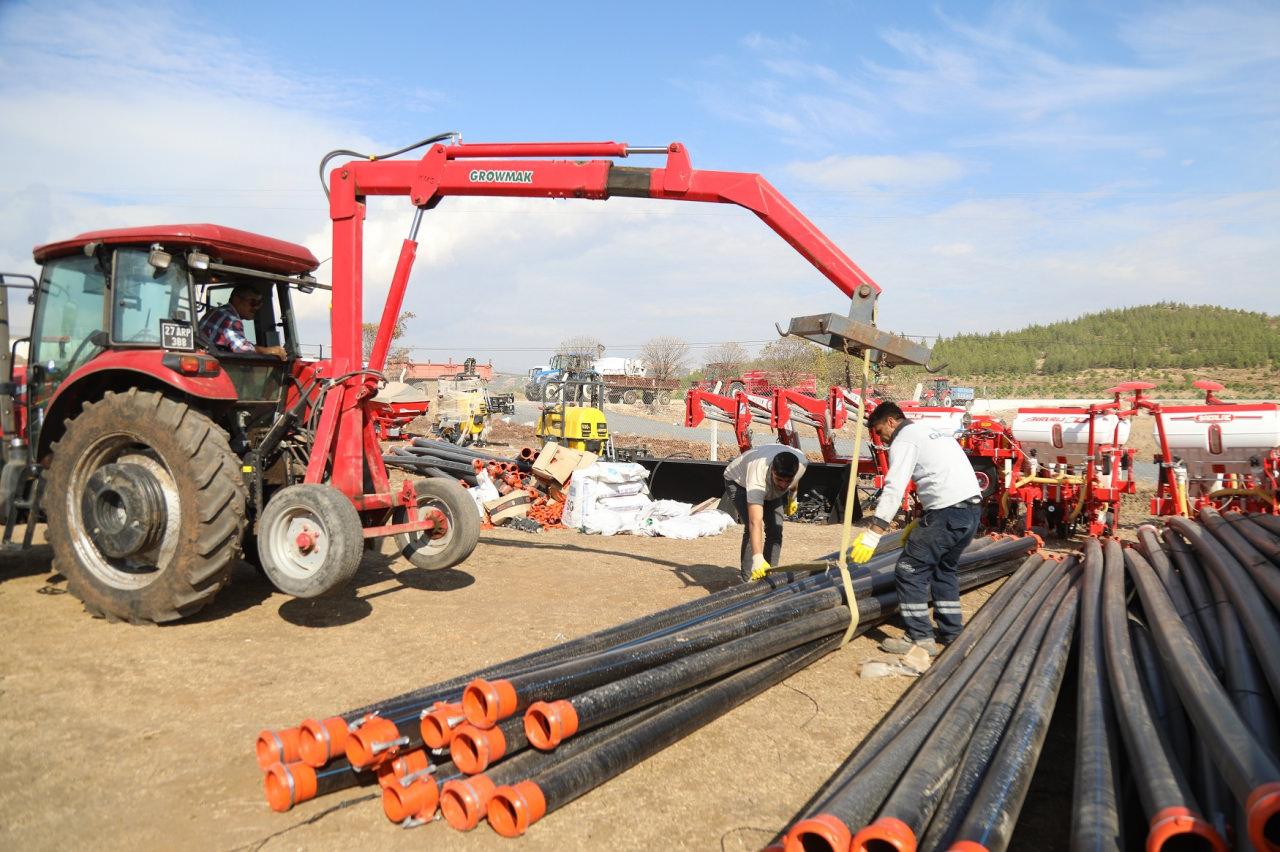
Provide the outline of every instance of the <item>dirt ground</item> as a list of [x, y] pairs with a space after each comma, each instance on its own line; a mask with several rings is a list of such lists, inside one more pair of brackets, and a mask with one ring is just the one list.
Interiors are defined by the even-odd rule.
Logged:
[[[704, 595], [734, 582], [739, 527], [718, 537], [690, 542], [634, 537], [598, 538], [567, 531], [536, 534], [487, 531], [473, 557], [459, 569], [425, 573], [390, 551], [368, 554], [352, 594], [329, 602], [303, 602], [275, 592], [249, 565], [238, 565], [231, 586], [197, 617], [172, 626], [138, 627], [89, 618], [51, 569], [47, 547], [25, 557], [0, 557], [0, 613], [7, 635], [0, 657], [0, 847], [12, 849], [84, 847], [251, 849], [385, 849], [445, 844], [460, 849], [510, 846], [485, 826], [461, 835], [439, 822], [407, 832], [387, 822], [370, 788], [351, 789], [276, 815], [267, 808], [251, 745], [258, 731], [365, 704]], [[861, 681], [855, 674], [861, 661], [878, 656], [876, 630], [542, 821], [517, 843], [527, 849], [672, 848], [756, 850], [790, 818], [911, 683], [903, 677]], [[820, 555], [838, 547], [839, 527], [787, 525], [785, 552], [790, 559]], [[967, 616], [995, 589], [994, 584], [963, 597]]]

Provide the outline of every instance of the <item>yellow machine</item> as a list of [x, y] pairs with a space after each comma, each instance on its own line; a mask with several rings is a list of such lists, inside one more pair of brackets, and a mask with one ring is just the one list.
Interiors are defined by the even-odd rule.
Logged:
[[537, 424], [536, 435], [542, 440], [558, 443], [572, 449], [608, 455], [609, 435], [606, 417], [603, 411], [604, 385], [597, 375], [591, 373], [589, 377], [567, 378], [550, 384], [557, 385], [555, 397], [556, 403], [544, 407]]

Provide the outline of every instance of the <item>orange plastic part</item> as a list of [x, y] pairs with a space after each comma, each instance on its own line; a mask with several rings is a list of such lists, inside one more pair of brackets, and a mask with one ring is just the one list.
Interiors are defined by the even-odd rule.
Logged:
[[300, 724], [300, 740], [299, 751], [301, 759], [309, 765], [317, 768], [322, 767], [335, 757], [344, 753], [349, 728], [347, 722], [340, 717], [330, 717], [323, 720], [307, 719]]
[[297, 727], [278, 730], [264, 729], [258, 736], [255, 742], [255, 752], [260, 767], [266, 772], [273, 764], [296, 762], [299, 758], [300, 731]]
[[578, 731], [579, 721], [576, 711], [570, 702], [565, 699], [551, 702], [536, 702], [529, 707], [524, 717], [524, 728], [527, 738], [531, 745], [541, 750], [555, 749], [564, 739], [572, 736]]
[[472, 775], [482, 772], [490, 765], [504, 755], [507, 749], [506, 739], [500, 728], [481, 729], [466, 723], [456, 731], [450, 747], [450, 753], [456, 767], [464, 773]]
[[358, 769], [370, 768], [393, 759], [397, 755], [394, 748], [374, 753], [374, 743], [393, 741], [400, 736], [397, 726], [389, 720], [375, 715], [349, 734], [346, 744], [346, 755], [352, 766]]
[[421, 720], [420, 729], [424, 744], [433, 749], [443, 749], [449, 746], [457, 727], [465, 718], [461, 704], [439, 702]]
[[948, 852], [989, 852], [987, 847], [972, 841], [956, 841], [949, 847]]
[[496, 789], [494, 784], [485, 774], [478, 774], [466, 779], [457, 779], [446, 782], [441, 793], [440, 810], [452, 829], [463, 831], [475, 828], [481, 819], [485, 817], [487, 807]]
[[1254, 789], [1246, 800], [1245, 809], [1250, 840], [1257, 849], [1272, 852], [1280, 848], [1280, 782], [1268, 782]]
[[316, 793], [316, 775], [313, 768], [299, 761], [287, 764], [277, 763], [269, 767], [264, 778], [264, 788], [268, 804], [275, 812], [286, 812], [296, 805], [314, 797]]
[[468, 722], [477, 727], [484, 729], [491, 728], [501, 720], [513, 715], [518, 708], [516, 693], [512, 684], [506, 680], [488, 681], [482, 678], [476, 678], [465, 688], [462, 701], [464, 713]]
[[850, 848], [856, 852], [868, 852], [868, 844], [872, 844], [870, 848], [881, 849], [887, 846], [899, 852], [915, 852], [917, 845], [916, 837], [910, 827], [901, 820], [891, 817], [883, 817], [859, 830], [852, 839]]
[[425, 820], [433, 818], [439, 799], [439, 788], [434, 777], [428, 776], [414, 780], [407, 788], [398, 783], [382, 787], [382, 802], [384, 813], [391, 822], [400, 823], [409, 818]]
[[852, 834], [848, 827], [839, 818], [829, 814], [820, 814], [797, 822], [787, 834], [784, 841], [786, 852], [803, 852], [819, 848], [817, 843], [824, 843], [834, 852], [848, 852], [852, 841]]
[[506, 837], [516, 837], [525, 833], [531, 825], [543, 817], [546, 812], [546, 803], [544, 795], [536, 783], [530, 780], [526, 780], [514, 785], [502, 787], [495, 791], [487, 807], [487, 814], [490, 825], [500, 835]]
[[428, 755], [421, 749], [416, 749], [402, 754], [392, 761], [383, 764], [377, 770], [377, 778], [380, 785], [384, 787], [394, 784], [399, 785], [402, 778], [429, 768], [431, 764]]
[[1210, 824], [1199, 818], [1191, 811], [1182, 807], [1170, 807], [1161, 810], [1151, 818], [1146, 844], [1147, 852], [1159, 852], [1164, 849], [1166, 844], [1189, 835], [1194, 835], [1206, 839], [1216, 852], [1226, 852], [1226, 844]]

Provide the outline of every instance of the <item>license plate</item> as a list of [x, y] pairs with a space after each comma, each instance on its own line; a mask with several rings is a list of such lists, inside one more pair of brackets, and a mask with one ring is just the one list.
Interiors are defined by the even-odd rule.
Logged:
[[186, 322], [171, 320], [161, 320], [160, 325], [161, 346], [166, 349], [189, 350], [194, 349], [194, 334], [192, 325]]

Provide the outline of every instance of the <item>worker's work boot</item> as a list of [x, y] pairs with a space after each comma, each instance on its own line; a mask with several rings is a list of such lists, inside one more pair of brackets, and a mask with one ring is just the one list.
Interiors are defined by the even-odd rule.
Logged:
[[937, 644], [932, 638], [927, 638], [913, 641], [904, 637], [890, 637], [881, 642], [880, 647], [885, 652], [900, 656], [906, 654], [916, 647], [924, 649], [930, 657], [935, 657], [942, 651], [942, 647]]

